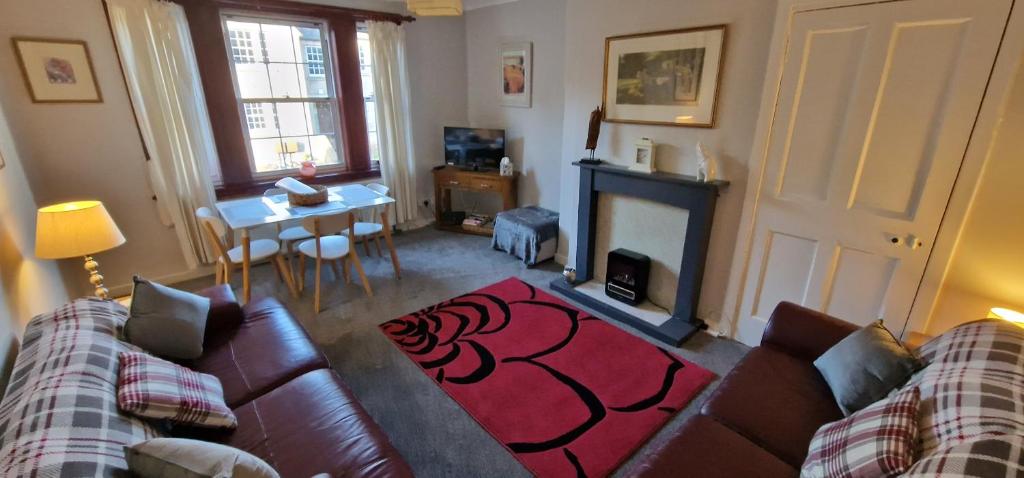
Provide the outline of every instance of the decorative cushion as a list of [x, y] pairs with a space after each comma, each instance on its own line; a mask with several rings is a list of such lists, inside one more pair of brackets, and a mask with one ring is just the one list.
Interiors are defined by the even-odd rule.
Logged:
[[220, 428], [235, 428], [238, 420], [225, 403], [222, 386], [216, 377], [196, 372], [167, 361], [143, 353], [123, 352], [120, 356], [121, 366], [118, 377], [117, 400], [119, 409], [142, 417], [164, 419], [177, 423], [203, 427]]
[[880, 320], [851, 334], [824, 353], [813, 363], [828, 384], [840, 408], [847, 416], [887, 396], [892, 390], [905, 383], [920, 366], [920, 362], [882, 325]]
[[251, 478], [279, 478], [278, 473], [261, 459], [244, 451], [224, 445], [196, 440], [176, 438], [158, 438], [124, 448], [129, 469], [135, 476], [151, 478], [218, 477]]
[[125, 336], [129, 342], [157, 355], [179, 359], [193, 359], [202, 356], [204, 334], [211, 299], [162, 285], [135, 276], [129, 318], [125, 326]]
[[895, 476], [904, 472], [913, 464], [914, 448], [918, 432], [918, 413], [920, 406], [920, 390], [914, 387], [898, 393], [889, 398], [871, 405], [842, 420], [823, 425], [815, 434], [810, 444], [808, 456], [801, 470], [801, 478], [827, 477], [834, 478], [866, 478]]

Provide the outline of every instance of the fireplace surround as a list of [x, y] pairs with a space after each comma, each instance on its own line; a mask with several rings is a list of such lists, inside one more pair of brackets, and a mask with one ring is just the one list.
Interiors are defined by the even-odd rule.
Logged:
[[[559, 278], [550, 283], [552, 289], [613, 319], [630, 325], [659, 340], [678, 346], [707, 325], [696, 315], [715, 206], [720, 191], [729, 185], [727, 181], [700, 182], [691, 176], [659, 172], [649, 174], [631, 171], [627, 168], [604, 163], [595, 165], [573, 162], [580, 170], [579, 204], [575, 262], [576, 280], [571, 283]], [[599, 193], [609, 193], [645, 199], [688, 210], [688, 215], [683, 242], [683, 253], [676, 290], [675, 306], [669, 319], [657, 324], [642, 319], [635, 314], [609, 304], [576, 288], [594, 278], [595, 239], [597, 235], [597, 206]]]

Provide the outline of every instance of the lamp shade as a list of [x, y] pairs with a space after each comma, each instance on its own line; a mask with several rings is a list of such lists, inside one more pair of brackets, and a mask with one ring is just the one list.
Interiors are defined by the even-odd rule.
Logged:
[[1011, 309], [1003, 308], [991, 308], [986, 318], [994, 318], [1016, 323], [1024, 326], [1024, 313], [1019, 312]]
[[460, 16], [463, 12], [462, 0], [407, 0], [407, 9], [415, 15], [424, 16]]
[[55, 259], [84, 256], [114, 248], [124, 243], [125, 238], [101, 202], [97, 201], [75, 201], [40, 208], [37, 213], [36, 236], [36, 256], [45, 259]]

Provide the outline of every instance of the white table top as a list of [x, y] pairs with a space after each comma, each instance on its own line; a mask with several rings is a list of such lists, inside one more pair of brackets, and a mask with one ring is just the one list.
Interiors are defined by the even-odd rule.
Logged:
[[381, 194], [361, 184], [349, 184], [351, 185], [334, 186], [329, 188], [328, 202], [320, 205], [308, 207], [294, 207], [289, 204], [286, 195], [262, 196], [223, 201], [216, 203], [216, 208], [228, 226], [233, 230], [247, 229], [253, 227], [301, 218], [313, 215], [386, 205], [394, 202], [393, 198]]

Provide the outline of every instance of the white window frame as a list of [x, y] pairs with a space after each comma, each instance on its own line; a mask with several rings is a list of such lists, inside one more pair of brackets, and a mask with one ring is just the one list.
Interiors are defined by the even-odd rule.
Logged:
[[304, 45], [304, 55], [306, 63], [306, 70], [308, 75], [312, 77], [324, 77], [326, 74], [326, 67], [323, 47], [315, 45]]
[[[230, 34], [224, 35], [227, 48], [233, 55], [231, 31], [226, 24], [230, 21], [258, 23], [268, 23], [318, 29], [320, 33], [321, 52], [323, 52], [325, 76], [327, 87], [327, 96], [321, 97], [281, 98], [277, 97], [263, 98], [242, 98], [235, 68], [231, 67], [231, 75], [236, 97], [242, 117], [243, 125], [248, 126], [248, 121], [244, 118], [246, 105], [269, 103], [279, 135], [268, 139], [278, 139], [283, 144], [296, 138], [306, 138], [307, 143], [311, 143], [310, 138], [317, 135], [308, 134], [304, 136], [281, 136], [278, 121], [277, 104], [286, 103], [320, 103], [331, 106], [333, 119], [334, 139], [340, 163], [329, 165], [318, 165], [319, 170], [324, 172], [347, 169], [347, 165], [341, 120], [341, 108], [335, 93], [334, 79], [326, 63], [329, 56], [328, 28], [323, 20], [269, 15], [254, 15], [242, 12], [223, 12], [221, 16], [222, 29]], [[254, 179], [278, 176], [286, 176], [299, 168], [264, 171], [258, 171], [252, 146], [252, 139], [247, 128], [243, 128], [251, 175]], [[270, 64], [268, 57], [264, 57], [263, 63]], [[311, 125], [307, 124], [307, 132], [311, 131]], [[306, 60], [304, 47], [302, 59]], [[258, 35], [263, 39], [262, 30]], [[265, 43], [262, 49], [266, 50]]]

